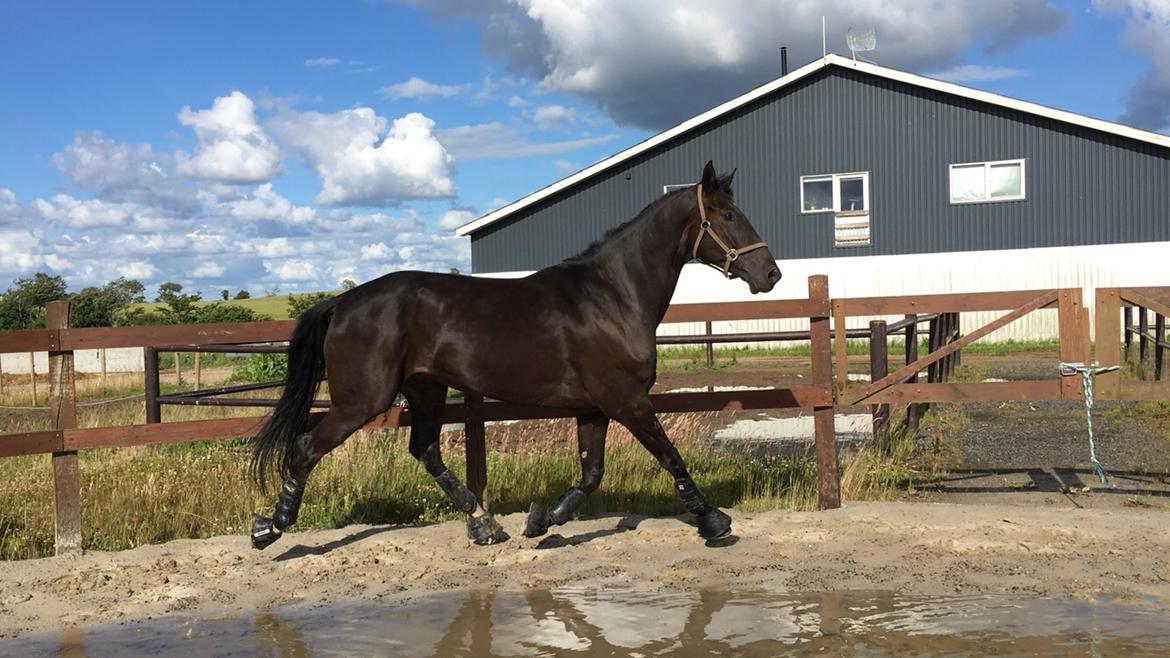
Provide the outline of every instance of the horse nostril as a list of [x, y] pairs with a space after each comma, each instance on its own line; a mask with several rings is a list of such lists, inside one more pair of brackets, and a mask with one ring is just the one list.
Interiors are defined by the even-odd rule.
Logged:
[[767, 280], [773, 284], [777, 282], [781, 279], [782, 275], [778, 268], [774, 268], [767, 274]]

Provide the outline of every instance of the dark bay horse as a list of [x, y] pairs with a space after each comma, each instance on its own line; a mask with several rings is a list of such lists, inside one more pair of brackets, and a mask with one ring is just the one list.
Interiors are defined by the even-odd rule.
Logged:
[[[287, 385], [272, 415], [253, 441], [252, 470], [261, 486], [274, 470], [284, 479], [272, 518], [256, 516], [251, 535], [253, 547], [263, 549], [295, 522], [306, 482], [316, 463], [369, 420], [387, 410], [401, 392], [412, 414], [409, 449], [466, 517], [469, 537], [479, 545], [504, 541], [509, 536], [441, 460], [439, 438], [448, 386], [515, 403], [577, 409], [581, 479], [546, 510], [534, 502], [523, 534], [532, 538], [565, 521], [601, 481], [608, 420], [621, 422], [673, 477], [676, 491], [686, 509], [697, 516], [700, 536], [712, 540], [730, 533], [731, 518], [707, 502], [659, 422], [647, 394], [656, 380], [656, 330], [668, 307], [684, 264], [695, 258], [722, 270], [725, 276], [744, 279], [753, 293], [770, 291], [781, 276], [772, 255], [732, 198], [731, 176], [717, 176], [710, 161], [696, 186], [666, 194], [580, 255], [520, 279], [496, 279], [407, 271], [389, 274], [320, 303], [302, 315], [290, 340]], [[327, 370], [332, 407], [314, 427], [310, 423], [310, 404]]]

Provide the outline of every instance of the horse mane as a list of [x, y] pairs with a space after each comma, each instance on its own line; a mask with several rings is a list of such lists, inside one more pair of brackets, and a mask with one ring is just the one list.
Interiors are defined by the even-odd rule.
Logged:
[[606, 231], [601, 238], [591, 244], [578, 254], [566, 260], [566, 262], [572, 262], [584, 260], [596, 255], [602, 246], [632, 226], [655, 212], [662, 206], [682, 193], [687, 192], [694, 188], [690, 187], [672, 191], [657, 198], [651, 202], [634, 217]]

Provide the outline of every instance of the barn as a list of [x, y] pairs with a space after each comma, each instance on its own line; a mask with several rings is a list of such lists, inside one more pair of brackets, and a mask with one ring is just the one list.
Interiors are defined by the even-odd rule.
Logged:
[[[473, 274], [485, 276], [520, 276], [578, 253], [608, 230], [633, 216], [658, 195], [694, 181], [709, 158], [723, 171], [736, 167], [736, 201], [771, 247], [786, 278], [768, 297], [797, 298], [806, 295], [805, 275], [827, 274], [834, 297], [1084, 287], [1087, 305], [1096, 286], [1166, 285], [1164, 260], [1170, 253], [1170, 137], [830, 54], [458, 228], [457, 235], [470, 236]], [[748, 299], [746, 286], [728, 283], [710, 269], [694, 264], [685, 267], [674, 299], [675, 303]], [[1040, 315], [1002, 330], [1000, 338], [1041, 338], [1055, 335], [1054, 317]]]

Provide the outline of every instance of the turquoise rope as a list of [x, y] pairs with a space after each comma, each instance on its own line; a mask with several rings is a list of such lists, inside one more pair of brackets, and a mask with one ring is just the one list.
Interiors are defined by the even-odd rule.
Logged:
[[1096, 456], [1095, 449], [1091, 410], [1094, 404], [1093, 385], [1093, 376], [1098, 373], [1107, 372], [1119, 369], [1119, 366], [1099, 367], [1095, 361], [1090, 367], [1081, 362], [1073, 363], [1060, 363], [1060, 370], [1062, 375], [1081, 374], [1082, 378], [1090, 455], [1090, 459], [1103, 486], [1108, 484], [1108, 478], [1103, 466]]

